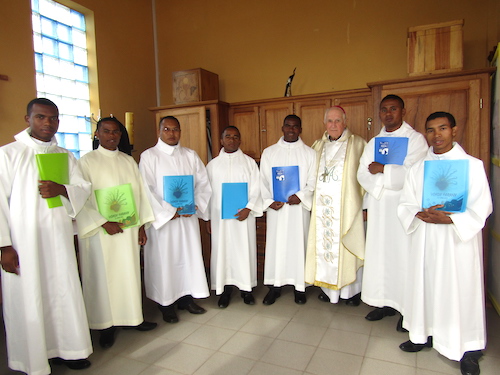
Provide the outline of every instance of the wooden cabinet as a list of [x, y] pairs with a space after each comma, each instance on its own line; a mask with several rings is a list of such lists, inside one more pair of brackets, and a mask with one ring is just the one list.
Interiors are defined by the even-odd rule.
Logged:
[[282, 127], [284, 118], [290, 114], [295, 114], [302, 119], [302, 131], [301, 138], [309, 147], [324, 134], [324, 116], [326, 109], [334, 105], [340, 105], [345, 109], [348, 120], [348, 125], [353, 132], [364, 137], [371, 136], [372, 110], [373, 109], [370, 89], [358, 89], [331, 93], [298, 96], [287, 98], [280, 98], [231, 104], [229, 111], [229, 120], [230, 124], [238, 127], [242, 135], [242, 142], [241, 149], [256, 160], [260, 160], [260, 155], [265, 148], [277, 142], [282, 135]]
[[[438, 111], [444, 111], [453, 114], [457, 123], [457, 135], [456, 139], [469, 154], [483, 160], [485, 168], [489, 171], [490, 143], [490, 76], [495, 68], [488, 68], [479, 70], [396, 80], [368, 84], [372, 90], [375, 110], [383, 97], [388, 94], [397, 94], [405, 101], [406, 113], [404, 119], [418, 131], [425, 134], [425, 121], [429, 114]], [[378, 115], [374, 122], [376, 132], [380, 131], [381, 125]]]

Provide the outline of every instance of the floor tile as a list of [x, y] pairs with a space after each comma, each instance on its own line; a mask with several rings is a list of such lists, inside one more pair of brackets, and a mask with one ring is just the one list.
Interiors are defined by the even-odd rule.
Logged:
[[416, 368], [414, 367], [388, 362], [369, 358], [365, 358], [361, 368], [360, 375], [416, 375]]
[[304, 373], [301, 371], [295, 370], [278, 366], [271, 364], [259, 362], [255, 364], [255, 365], [250, 372], [249, 375], [301, 375]]
[[369, 340], [365, 355], [366, 357], [405, 365], [415, 367], [416, 365], [417, 357], [416, 353], [407, 353], [402, 351], [399, 347], [400, 341], [393, 338], [383, 338], [371, 336]]
[[231, 355], [229, 354], [217, 352], [204, 363], [194, 374], [195, 375], [247, 375], [255, 363], [255, 362], [249, 359]]
[[340, 352], [362, 356], [364, 355], [368, 344], [369, 339], [368, 335], [345, 331], [336, 330], [332, 329], [328, 329], [325, 333], [319, 345], [322, 349], [323, 348]]
[[189, 344], [204, 347], [209, 349], [218, 350], [224, 343], [228, 341], [230, 337], [234, 335], [236, 331], [218, 327], [204, 325], [198, 329], [185, 339], [183, 342]]
[[259, 360], [266, 352], [274, 340], [272, 338], [241, 332], [237, 332], [221, 347], [219, 351], [255, 360]]
[[318, 347], [306, 369], [307, 374], [324, 375], [358, 375], [363, 361], [363, 357], [349, 354], [341, 353], [321, 348]]
[[275, 340], [268, 350], [261, 359], [262, 362], [270, 363], [276, 365], [303, 371], [306, 367], [314, 353], [316, 347], [280, 340]]
[[278, 339], [314, 346], [317, 346], [323, 337], [327, 329], [323, 327], [304, 324], [292, 321], [285, 327], [279, 335]]
[[167, 356], [165, 356], [156, 362], [155, 365], [176, 371], [185, 374], [192, 374], [215, 353], [215, 351], [197, 346], [191, 345], [184, 343], [179, 343], [178, 345], [169, 351]]
[[206, 324], [209, 325], [224, 328], [235, 330], [238, 330], [250, 320], [255, 314], [249, 314], [244, 312], [225, 309], [209, 320], [208, 320]]
[[182, 375], [181, 373], [166, 369], [158, 366], [152, 365], [151, 366], [147, 368], [139, 374], [142, 375]]
[[285, 327], [289, 321], [267, 317], [265, 316], [257, 315], [250, 319], [248, 323], [243, 326], [240, 331], [274, 338], [278, 336]]

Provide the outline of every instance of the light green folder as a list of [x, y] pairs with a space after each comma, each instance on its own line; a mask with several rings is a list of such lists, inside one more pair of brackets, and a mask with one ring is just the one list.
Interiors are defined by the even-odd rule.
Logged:
[[124, 184], [112, 187], [95, 190], [95, 196], [99, 212], [105, 219], [111, 222], [116, 222], [123, 223], [122, 229], [138, 226], [139, 222], [134, 197], [132, 190], [131, 183]]
[[[48, 154], [36, 154], [35, 156], [41, 180], [46, 180], [55, 182], [59, 184], [69, 184], [69, 178], [68, 153], [50, 153]], [[62, 206], [61, 196], [55, 196], [57, 197], [47, 198], [46, 200], [49, 208], [53, 208]]]

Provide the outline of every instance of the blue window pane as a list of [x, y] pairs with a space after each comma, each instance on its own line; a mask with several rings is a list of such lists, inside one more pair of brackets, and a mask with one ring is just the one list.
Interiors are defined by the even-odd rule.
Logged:
[[84, 15], [76, 11], [72, 10], [71, 11], [71, 25], [83, 31], [85, 31], [85, 20]]
[[44, 17], [41, 17], [41, 26], [42, 34], [45, 36], [49, 36], [53, 38], [57, 37], [56, 27], [56, 23], [54, 21]]
[[56, 28], [57, 37], [59, 41], [62, 41], [68, 43], [72, 43], [71, 32], [71, 27], [65, 25], [60, 23], [57, 23]]
[[58, 44], [58, 54], [61, 59], [64, 59], [69, 61], [73, 61], [73, 55], [72, 46], [66, 43], [60, 42]]
[[38, 72], [42, 72], [43, 70], [43, 64], [42, 55], [38, 53], [35, 53], [35, 63], [36, 71]]
[[88, 84], [88, 68], [84, 66], [79, 65], [75, 65], [75, 79], [82, 82], [87, 82]]
[[59, 146], [65, 148], [64, 138], [64, 134], [60, 133], [56, 133], [55, 135], [57, 142]]
[[78, 136], [79, 135], [75, 134], [66, 133], [65, 135], [64, 133], [65, 143], [65, 148], [73, 150], [78, 150], [79, 148]]
[[31, 0], [32, 8], [33, 11], [39, 12], [39, 1], [37, 0]]
[[51, 38], [43, 37], [42, 38], [43, 53], [46, 54], [57, 57], [58, 56], [57, 49], [57, 42]]

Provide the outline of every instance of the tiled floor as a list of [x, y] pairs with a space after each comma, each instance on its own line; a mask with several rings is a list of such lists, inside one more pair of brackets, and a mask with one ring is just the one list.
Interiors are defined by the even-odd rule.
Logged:
[[[53, 374], [144, 375], [212, 374], [217, 375], [261, 374], [284, 375], [314, 374], [321, 375], [419, 375], [460, 374], [459, 365], [439, 355], [435, 350], [426, 349], [418, 353], [404, 353], [397, 346], [408, 339], [407, 335], [396, 331], [397, 316], [389, 317], [377, 322], [368, 322], [363, 318], [372, 308], [363, 304], [358, 307], [349, 307], [342, 303], [334, 305], [317, 300], [318, 288], [307, 289], [308, 302], [304, 305], [296, 305], [293, 300], [293, 291], [290, 287], [284, 288], [282, 295], [273, 306], [264, 306], [261, 302], [268, 289], [259, 285], [255, 294], [259, 302], [253, 306], [246, 305], [235, 291], [230, 306], [224, 310], [217, 307], [217, 297], [213, 296], [198, 303], [209, 311], [203, 315], [192, 315], [185, 311], [179, 311], [180, 322], [176, 324], [164, 323], [156, 306], [150, 301], [145, 302], [146, 319], [160, 323], [158, 328], [149, 332], [140, 332], [133, 330], [119, 330], [113, 348], [102, 350], [97, 343], [99, 335], [94, 333], [95, 351], [90, 358], [92, 365], [89, 369], [75, 373], [63, 366], [54, 367]], [[482, 375], [500, 374], [500, 318], [492, 308], [487, 310], [488, 324], [488, 346], [484, 356], [480, 361]], [[7, 369], [4, 343], [1, 348], [0, 375], [16, 373]]]

